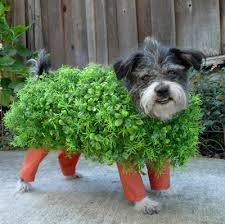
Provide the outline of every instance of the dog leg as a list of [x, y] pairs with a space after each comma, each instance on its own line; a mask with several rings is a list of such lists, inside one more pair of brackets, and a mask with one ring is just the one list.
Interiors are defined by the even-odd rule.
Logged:
[[155, 195], [153, 196], [160, 197], [169, 198], [173, 196], [177, 193], [177, 189], [176, 186], [172, 186], [174, 187], [170, 187], [169, 189], [163, 190], [151, 190], [151, 192]]
[[23, 164], [21, 169], [19, 173], [19, 178], [20, 176], [19, 182], [18, 180], [16, 191], [19, 192], [27, 192], [31, 190], [32, 188], [30, 182], [34, 181], [36, 173], [41, 162], [46, 156], [48, 154], [48, 150], [43, 148], [39, 148], [35, 149], [33, 148], [29, 148], [31, 149], [28, 149], [25, 155]]
[[32, 190], [32, 187], [30, 183], [25, 181], [21, 179], [19, 179], [17, 183], [16, 192], [20, 192], [23, 193], [28, 192]]
[[120, 174], [120, 178], [122, 185], [125, 197], [128, 200], [134, 202], [134, 206], [135, 210], [142, 212], [145, 214], [150, 214], [150, 215], [158, 213], [160, 209], [159, 208], [159, 204], [146, 196], [146, 192], [145, 189], [140, 173], [135, 171], [135, 168], [132, 172], [132, 163], [131, 166], [131, 170], [127, 172], [128, 171], [124, 171], [123, 167], [121, 164], [117, 164], [119, 173]]
[[158, 202], [152, 200], [148, 197], [146, 195], [146, 197], [139, 201], [136, 201], [134, 206], [135, 210], [142, 212], [142, 213], [151, 215], [156, 214], [160, 211], [160, 207]]

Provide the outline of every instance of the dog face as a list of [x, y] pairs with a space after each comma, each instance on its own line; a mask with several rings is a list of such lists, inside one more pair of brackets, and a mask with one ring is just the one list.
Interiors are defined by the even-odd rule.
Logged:
[[170, 120], [174, 114], [184, 109], [187, 103], [187, 70], [192, 66], [196, 69], [200, 69], [201, 61], [204, 56], [201, 52], [190, 50], [180, 50], [176, 48], [170, 48], [160, 45], [154, 38], [147, 37], [144, 42], [144, 46], [141, 50], [136, 52], [125, 59], [117, 61], [114, 65], [114, 69], [118, 79], [125, 79], [126, 86], [132, 98], [134, 104], [138, 110], [143, 112], [148, 116], [155, 117], [161, 120]]

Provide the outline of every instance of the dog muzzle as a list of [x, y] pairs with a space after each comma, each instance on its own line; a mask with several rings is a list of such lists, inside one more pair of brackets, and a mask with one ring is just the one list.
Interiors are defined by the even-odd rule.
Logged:
[[140, 106], [144, 113], [149, 116], [159, 118], [157, 119], [164, 120], [170, 120], [173, 116], [175, 114], [185, 109], [187, 103], [187, 99], [186, 94], [184, 90], [181, 85], [175, 82], [165, 81], [163, 82], [154, 82], [142, 92], [140, 102]]

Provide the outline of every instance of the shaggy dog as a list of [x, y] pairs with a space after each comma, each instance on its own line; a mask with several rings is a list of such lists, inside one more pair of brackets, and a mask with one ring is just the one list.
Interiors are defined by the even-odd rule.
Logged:
[[[187, 86], [188, 82], [187, 71], [192, 66], [196, 69], [200, 69], [201, 61], [204, 56], [201, 52], [193, 50], [182, 50], [175, 48], [171, 48], [163, 46], [153, 38], [147, 37], [144, 42], [143, 47], [126, 58], [118, 61], [113, 65], [115, 73], [118, 79], [124, 79], [125, 83], [137, 111], [143, 112], [148, 116], [153, 117], [165, 121], [171, 119], [173, 115], [183, 110], [187, 105]], [[128, 174], [122, 171], [121, 167], [118, 165], [121, 180], [125, 195], [127, 199], [134, 202], [136, 209], [148, 214], [153, 214], [159, 212], [159, 206], [157, 202], [153, 201], [146, 195], [142, 181], [139, 172]], [[28, 191], [30, 188], [29, 182], [33, 181], [40, 162], [48, 153], [46, 149], [29, 149], [25, 157], [24, 164], [19, 174], [20, 178], [18, 189], [20, 191]], [[76, 165], [79, 158], [78, 154], [73, 155], [72, 158], [68, 158], [62, 150], [59, 156], [60, 165], [64, 175], [67, 176], [76, 177], [75, 170]], [[43, 71], [47, 72], [49, 68], [44, 52], [42, 52], [38, 61], [32, 60], [35, 65], [34, 73], [41, 75]]]

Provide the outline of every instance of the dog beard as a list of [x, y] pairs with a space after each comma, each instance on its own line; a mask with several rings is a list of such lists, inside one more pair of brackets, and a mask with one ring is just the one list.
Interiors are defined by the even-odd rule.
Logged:
[[146, 115], [158, 118], [165, 121], [171, 119], [173, 115], [182, 110], [186, 107], [187, 101], [186, 94], [183, 88], [177, 83], [176, 82], [164, 81], [163, 84], [168, 85], [170, 90], [169, 99], [167, 103], [161, 103], [157, 102], [157, 95], [155, 91], [155, 88], [161, 83], [159, 82], [154, 82], [142, 92], [140, 102], [140, 106], [143, 110]]

